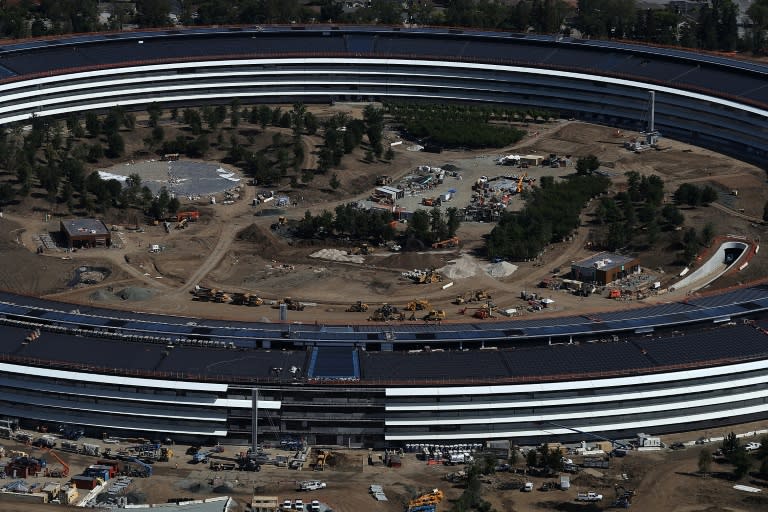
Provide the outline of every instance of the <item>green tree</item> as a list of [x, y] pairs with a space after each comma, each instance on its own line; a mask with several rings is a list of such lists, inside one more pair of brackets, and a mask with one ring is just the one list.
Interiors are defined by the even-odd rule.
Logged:
[[151, 138], [154, 143], [157, 144], [161, 143], [165, 137], [165, 132], [162, 126], [157, 125], [152, 128], [151, 134]]
[[108, 135], [107, 140], [107, 149], [105, 153], [109, 158], [117, 158], [123, 155], [125, 147], [124, 139], [119, 133], [115, 132]]
[[590, 154], [585, 157], [578, 159], [576, 167], [577, 174], [581, 175], [585, 175], [590, 174], [596, 170], [600, 167], [600, 161], [594, 154]]
[[329, 184], [333, 190], [337, 190], [341, 185], [341, 183], [338, 179], [338, 175], [335, 173], [333, 173], [329, 182]]
[[428, 212], [422, 209], [417, 209], [412, 216], [408, 226], [407, 232], [417, 239], [425, 242], [430, 240], [430, 218]]
[[149, 116], [149, 127], [156, 127], [162, 114], [162, 108], [160, 104], [156, 102], [153, 102], [147, 105], [146, 109]]
[[710, 472], [712, 460], [712, 453], [707, 449], [705, 448], [700, 451], [698, 459], [698, 472], [706, 475]]
[[721, 449], [726, 456], [739, 450], [741, 447], [739, 440], [733, 431], [725, 436], [721, 444]]
[[182, 117], [183, 115], [183, 122], [188, 125], [193, 135], [200, 135], [202, 132], [202, 120], [199, 110], [188, 108], [183, 110]]
[[701, 194], [700, 198], [703, 205], [707, 206], [711, 203], [716, 201], [718, 198], [718, 194], [716, 190], [712, 187], [707, 185], [701, 190]]
[[262, 105], [258, 107], [258, 116], [259, 124], [263, 131], [269, 125], [272, 118], [272, 112], [270, 108], [266, 105]]
[[743, 447], [740, 447], [739, 449], [729, 455], [728, 458], [729, 462], [735, 467], [733, 472], [736, 479], [740, 479], [746, 475], [751, 468], [753, 462], [751, 458]]
[[85, 118], [85, 126], [89, 137], [92, 138], [98, 137], [101, 133], [101, 122], [95, 112], [87, 112]]
[[309, 135], [314, 135], [317, 131], [319, 127], [318, 121], [315, 115], [310, 112], [306, 112], [305, 115], [304, 123], [306, 130]]
[[526, 454], [526, 462], [529, 467], [537, 467], [538, 459], [538, 455], [536, 450], [532, 449], [530, 449]]
[[683, 258], [686, 264], [692, 263], [698, 253], [699, 247], [698, 236], [695, 228], [690, 228], [685, 231], [683, 238]]
[[713, 222], [709, 222], [702, 228], [701, 237], [701, 243], [707, 247], [709, 247], [714, 239], [715, 235], [715, 228]]
[[675, 226], [680, 226], [684, 223], [685, 219], [682, 213], [675, 205], [669, 204], [663, 207], [661, 212], [662, 216], [670, 225]]
[[512, 468], [516, 466], [520, 459], [520, 448], [516, 445], [512, 444], [509, 454], [509, 458], [508, 462]]
[[104, 157], [104, 150], [100, 142], [96, 142], [88, 146], [88, 161], [93, 163]]

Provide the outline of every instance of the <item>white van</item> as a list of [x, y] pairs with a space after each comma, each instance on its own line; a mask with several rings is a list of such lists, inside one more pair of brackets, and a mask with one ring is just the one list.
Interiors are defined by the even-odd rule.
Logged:
[[521, 491], [526, 492], [532, 492], [534, 488], [534, 484], [531, 482], [526, 482], [521, 489]]

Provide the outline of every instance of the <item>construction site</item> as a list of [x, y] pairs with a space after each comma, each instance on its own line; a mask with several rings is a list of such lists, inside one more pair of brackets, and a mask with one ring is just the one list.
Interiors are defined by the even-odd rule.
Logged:
[[[424, 155], [397, 147], [395, 163], [345, 170], [365, 188], [331, 204], [309, 189], [264, 191], [262, 187], [241, 184], [237, 195], [186, 199], [177, 215], [162, 219], [105, 218], [112, 244], [73, 251], [45, 236], [59, 229], [59, 223], [7, 207], [3, 215], [5, 255], [20, 271], [0, 273], [2, 288], [77, 304], [80, 308], [107, 307], [145, 314], [165, 313], [200, 320], [271, 322], [282, 331], [288, 348], [295, 328], [311, 325], [321, 333], [354, 329], [336, 326], [381, 324], [386, 335], [389, 325], [419, 324], [426, 332], [455, 323], [545, 319], [566, 314], [598, 318], [600, 313], [687, 298], [689, 289], [674, 289], [683, 269], [671, 254], [647, 252], [636, 255], [643, 271], [594, 287], [570, 274], [572, 264], [599, 253], [591, 244], [590, 213], [572, 238], [552, 245], [533, 261], [489, 261], [480, 253], [496, 211], [522, 208], [527, 191], [547, 175], [558, 179], [574, 172], [572, 162], [579, 155], [594, 153], [605, 163], [617, 190], [625, 187], [625, 170], [661, 174], [670, 191], [683, 182], [711, 183], [723, 191], [721, 207], [685, 210], [688, 223], [700, 227], [715, 221], [718, 232], [759, 240], [764, 228], [758, 220], [768, 195], [761, 170], [704, 150], [664, 139], [665, 151], [630, 152], [612, 129], [564, 121], [541, 125], [520, 147], [490, 152], [446, 152], [426, 163]], [[100, 488], [98, 500], [152, 503], [228, 496], [240, 510], [299, 510], [315, 510], [356, 511], [449, 510], [465, 491], [468, 466], [457, 453], [423, 458], [423, 450], [342, 449], [335, 436], [312, 440], [312, 447], [265, 437], [260, 449], [211, 443], [187, 454], [185, 445], [132, 442], [114, 437], [71, 441], [54, 432], [53, 454], [30, 444], [45, 434], [33, 432], [28, 440], [3, 443], [11, 456], [7, 482], [30, 496], [47, 487], [47, 501], [80, 501]], [[572, 454], [562, 455], [583, 469], [569, 474], [569, 490], [561, 490], [561, 475], [529, 473], [520, 459], [513, 465], [508, 455], [494, 458], [493, 471], [479, 477], [482, 498], [501, 512], [539, 508], [569, 510], [579, 507], [579, 493], [603, 495], [602, 502], [584, 502], [602, 508], [629, 501], [637, 510], [681, 510], [676, 503], [694, 504], [704, 511], [711, 503], [736, 504], [738, 510], [761, 510], [766, 504], [731, 488], [726, 480], [694, 477], [699, 446], [680, 451], [632, 452], [630, 456], [610, 459], [606, 468]], [[309, 210], [316, 213], [353, 200], [366, 204], [373, 189], [385, 186], [395, 189], [392, 205], [380, 198], [371, 207], [393, 209], [398, 231], [407, 228], [408, 215], [429, 200], [464, 210], [464, 221], [455, 236], [416, 250], [352, 239], [327, 246], [291, 238], [291, 226]], [[266, 370], [289, 383], [304, 380], [311, 356], [273, 349], [275, 360]], [[713, 286], [726, 287], [762, 278], [768, 267], [755, 257], [746, 268], [720, 277]], [[500, 155], [557, 155], [556, 168], [551, 159], [500, 165]], [[410, 356], [441, 355], [434, 341], [428, 349], [414, 343]], [[691, 442], [712, 435], [703, 432], [664, 439]], [[485, 447], [468, 449], [476, 464], [485, 460]], [[419, 176], [423, 183], [400, 189], [405, 176]], [[343, 350], [324, 374], [334, 380]], [[164, 361], [187, 349], [165, 349]], [[17, 501], [20, 511], [40, 506]], [[457, 364], [463, 352], [445, 353]], [[476, 345], [491, 357], [491, 345]], [[760, 423], [737, 432], [764, 429]], [[235, 363], [204, 362], [222, 367]]]
[[[351, 450], [340, 448], [312, 448], [294, 440], [265, 441], [257, 451], [237, 446], [185, 446], [138, 439], [66, 439], [62, 431], [31, 434], [11, 429], [11, 439], [5, 439], [0, 461], [6, 476], [0, 496], [2, 510], [43, 510], [48, 505], [105, 508], [152, 503], [178, 503], [178, 510], [236, 512], [256, 509], [263, 512], [312, 511], [355, 512], [363, 509], [397, 512], [443, 512], [466, 500], [469, 489], [495, 510], [509, 512], [541, 508], [557, 510], [592, 501], [595, 510], [630, 508], [641, 510], [675, 510], [674, 504], [683, 501], [704, 507], [723, 502], [739, 503], [738, 510], [763, 510], [765, 503], [760, 495], [733, 488], [732, 482], [719, 477], [703, 478], [695, 473], [700, 451], [718, 442], [699, 433], [658, 438], [642, 435], [626, 444], [615, 441], [596, 441], [567, 446], [555, 443], [542, 447], [512, 447], [507, 443], [450, 445], [410, 444], [403, 450]], [[524, 462], [532, 460], [534, 454], [553, 453], [560, 459], [557, 470]], [[745, 441], [767, 431], [751, 431], [743, 435]], [[717, 471], [729, 472], [729, 465], [717, 461]]]

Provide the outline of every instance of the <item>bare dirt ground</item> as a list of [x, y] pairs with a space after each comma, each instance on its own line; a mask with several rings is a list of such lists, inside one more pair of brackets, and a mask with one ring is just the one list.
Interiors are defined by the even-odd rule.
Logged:
[[[44, 223], [43, 213], [34, 215], [8, 209], [0, 223], [8, 261], [24, 262], [0, 272], [0, 286], [18, 292], [45, 295], [60, 300], [183, 315], [221, 318], [278, 320], [278, 310], [267, 307], [245, 308], [230, 305], [192, 302], [189, 290], [197, 284], [233, 291], [247, 291], [271, 300], [288, 296], [317, 305], [302, 312], [291, 312], [291, 321], [335, 323], [365, 323], [368, 314], [343, 312], [349, 303], [359, 299], [373, 305], [385, 302], [403, 303], [416, 298], [426, 298], [448, 314], [447, 321], [464, 320], [450, 301], [457, 295], [479, 288], [487, 288], [500, 308], [524, 306], [518, 298], [522, 290], [530, 290], [557, 268], [566, 273], [571, 262], [593, 254], [584, 244], [595, 236], [588, 215], [571, 241], [552, 245], [537, 261], [515, 262], [520, 268], [511, 276], [497, 279], [480, 272], [468, 279], [455, 279], [451, 288], [443, 291], [442, 284], [416, 285], [400, 277], [401, 272], [418, 268], [439, 268], [461, 254], [481, 249], [491, 224], [467, 222], [460, 227], [461, 250], [391, 253], [382, 248], [360, 265], [308, 258], [321, 247], [318, 242], [289, 239], [269, 228], [277, 219], [269, 205], [250, 206], [257, 187], [243, 186], [242, 200], [230, 205], [184, 204], [202, 210], [202, 221], [166, 234], [161, 226], [144, 226], [144, 232], [129, 231], [130, 224], [120, 224], [115, 235], [124, 241], [119, 248], [87, 250], [69, 254], [51, 250], [40, 256], [33, 254], [39, 234], [58, 230], [57, 219]], [[394, 163], [363, 164], [361, 154], [348, 156], [340, 172], [344, 190], [362, 190], [358, 195], [340, 194], [335, 201], [313, 193], [312, 186], [281, 191], [297, 204], [278, 210], [289, 218], [298, 219], [308, 210], [316, 213], [352, 199], [368, 197], [376, 174], [387, 174], [399, 179], [421, 164], [437, 165], [452, 164], [460, 168], [463, 180], [446, 182], [445, 188], [458, 190], [452, 206], [462, 206], [472, 182], [482, 175], [494, 176], [510, 170], [493, 164], [498, 155], [511, 153], [564, 154], [576, 156], [595, 153], [613, 177], [615, 190], [625, 187], [624, 173], [631, 170], [662, 176], [669, 194], [685, 181], [711, 185], [722, 191], [718, 205], [685, 210], [687, 224], [699, 228], [712, 221], [718, 234], [736, 234], [759, 240], [765, 228], [758, 221], [768, 196], [763, 170], [708, 151], [669, 140], [662, 140], [662, 150], [635, 154], [622, 149], [623, 141], [632, 134], [619, 134], [613, 129], [565, 121], [528, 127], [529, 136], [516, 146], [496, 151], [472, 152], [447, 151], [437, 156], [405, 150], [409, 142], [397, 147]], [[615, 303], [598, 296], [583, 299], [561, 292], [551, 292], [556, 313], [632, 307], [638, 302]], [[670, 281], [682, 267], [675, 264], [675, 248], [639, 254], [643, 267], [662, 272], [657, 278]], [[73, 289], [66, 286], [74, 270], [81, 265], [108, 267], [112, 275], [97, 285]], [[151, 302], [111, 300], [93, 294], [98, 289], [119, 290], [127, 286], [144, 287], [154, 292]], [[767, 268], [757, 256], [744, 271], [721, 278], [714, 286], [728, 286], [764, 278]], [[532, 177], [567, 175], [574, 169], [529, 168]], [[358, 105], [324, 106], [318, 116], [338, 110], [356, 112]], [[162, 244], [166, 249], [157, 255], [146, 252], [150, 244]], [[318, 141], [308, 137], [304, 145], [313, 149]], [[313, 152], [306, 154], [306, 163], [313, 163]]]

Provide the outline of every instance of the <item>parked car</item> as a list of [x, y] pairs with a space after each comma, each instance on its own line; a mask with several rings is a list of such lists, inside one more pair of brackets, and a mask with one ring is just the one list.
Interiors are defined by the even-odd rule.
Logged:
[[761, 448], [761, 443], [757, 442], [747, 442], [745, 446], [745, 450], [748, 451], [753, 451], [757, 450]]
[[670, 447], [673, 450], [678, 450], [683, 449], [685, 448], [685, 444], [681, 442], [675, 442], [671, 444]]
[[534, 489], [534, 484], [531, 482], [527, 482], [521, 487], [521, 491], [524, 492], [532, 492]]

